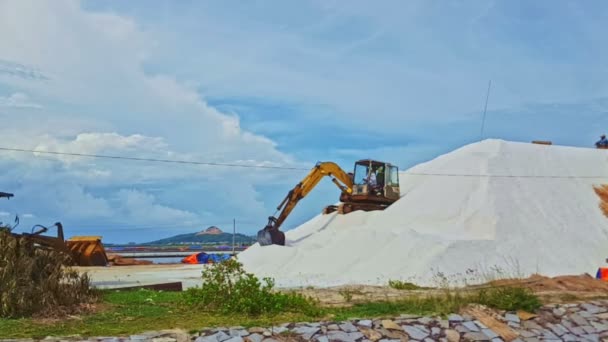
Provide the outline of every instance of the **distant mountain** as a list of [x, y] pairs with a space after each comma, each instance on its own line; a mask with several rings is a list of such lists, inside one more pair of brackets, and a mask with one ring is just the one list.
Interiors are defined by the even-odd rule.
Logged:
[[223, 232], [220, 228], [213, 226], [211, 226], [205, 230], [195, 234], [198, 235], [219, 235], [223, 234]]
[[[200, 232], [183, 234], [146, 243], [147, 244], [171, 244], [194, 243], [202, 243], [231, 244], [233, 240], [233, 234], [224, 232], [220, 229], [218, 227], [212, 226]], [[247, 243], [251, 243], [253, 238], [249, 236], [241, 234], [235, 234], [235, 244]]]

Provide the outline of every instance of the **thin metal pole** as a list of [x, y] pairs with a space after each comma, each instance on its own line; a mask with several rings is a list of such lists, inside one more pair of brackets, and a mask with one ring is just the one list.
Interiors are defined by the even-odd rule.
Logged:
[[486, 99], [484, 109], [480, 134], [480, 142], [483, 138], [483, 133], [485, 125], [486, 114], [488, 101], [490, 90], [491, 85], [491, 81], [490, 79], [488, 86]]
[[233, 219], [233, 253], [233, 257], [235, 254], [235, 242], [236, 226], [235, 219]]

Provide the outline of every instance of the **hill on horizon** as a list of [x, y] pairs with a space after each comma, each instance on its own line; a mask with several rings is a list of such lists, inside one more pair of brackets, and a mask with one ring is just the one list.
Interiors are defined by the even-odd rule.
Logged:
[[[168, 244], [191, 243], [222, 243], [231, 244], [233, 240], [233, 233], [226, 233], [217, 227], [213, 226], [199, 232], [182, 234], [145, 243], [146, 244]], [[249, 243], [253, 241], [253, 237], [237, 233], [235, 236], [235, 244]]]

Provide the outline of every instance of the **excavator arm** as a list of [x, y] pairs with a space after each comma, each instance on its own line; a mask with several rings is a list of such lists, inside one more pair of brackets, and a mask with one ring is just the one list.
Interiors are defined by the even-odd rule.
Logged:
[[326, 176], [332, 177], [332, 182], [338, 186], [343, 193], [351, 194], [353, 185], [351, 177], [335, 163], [331, 162], [319, 162], [312, 169], [306, 177], [301, 181], [290, 191], [277, 208], [277, 212], [281, 211], [279, 217], [271, 216], [266, 227], [258, 232], [258, 241], [262, 246], [273, 244], [284, 245], [285, 241], [284, 233], [279, 230], [282, 224], [300, 200], [310, 193], [315, 186]]

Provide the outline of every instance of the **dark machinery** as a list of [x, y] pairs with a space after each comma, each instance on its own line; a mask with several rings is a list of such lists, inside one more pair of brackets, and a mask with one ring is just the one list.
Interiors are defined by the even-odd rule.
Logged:
[[[57, 228], [57, 236], [53, 236], [41, 235], [47, 232], [50, 228], [40, 225], [35, 225], [32, 229], [31, 233], [24, 233], [18, 234], [12, 232], [19, 222], [18, 216], [16, 216], [15, 225], [8, 228], [12, 235], [18, 238], [23, 238], [33, 242], [40, 248], [57, 250], [70, 256], [74, 265], [83, 266], [106, 266], [108, 263], [108, 258], [101, 242], [101, 236], [76, 236], [64, 241], [63, 226], [59, 221], [52, 226]], [[9, 198], [15, 196], [12, 194], [0, 192], [0, 198]], [[39, 229], [34, 231], [35, 227]]]
[[347, 214], [353, 211], [361, 210], [366, 211], [383, 210], [400, 198], [398, 167], [389, 163], [368, 159], [356, 161], [353, 173], [347, 173], [336, 164], [332, 162], [318, 162], [307, 176], [290, 191], [276, 209], [281, 212], [279, 216], [269, 216], [267, 225], [257, 233], [258, 243], [263, 246], [274, 244], [285, 245], [285, 235], [279, 229], [284, 221], [299, 201], [307, 195], [320, 181], [325, 176], [329, 176], [332, 180], [341, 190], [340, 199], [340, 204], [327, 206], [323, 210], [323, 215], [336, 211], [340, 214]]

